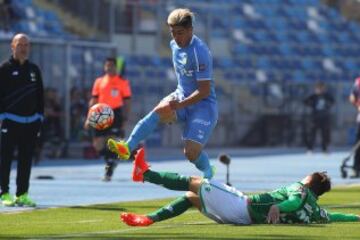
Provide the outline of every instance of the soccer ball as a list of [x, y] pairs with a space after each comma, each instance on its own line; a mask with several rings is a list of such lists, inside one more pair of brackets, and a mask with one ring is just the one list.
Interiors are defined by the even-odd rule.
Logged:
[[98, 130], [103, 130], [108, 128], [113, 124], [114, 118], [114, 113], [112, 109], [109, 105], [102, 103], [97, 103], [90, 108], [88, 112], [87, 119], [89, 125], [94, 128]]

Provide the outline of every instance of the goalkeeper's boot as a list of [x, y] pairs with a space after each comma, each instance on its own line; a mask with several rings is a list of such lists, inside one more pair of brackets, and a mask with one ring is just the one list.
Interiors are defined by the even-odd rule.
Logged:
[[21, 195], [16, 197], [15, 202], [18, 206], [31, 207], [36, 207], [36, 203], [33, 200], [32, 201], [28, 195], [28, 193], [25, 193]]
[[131, 226], [148, 226], [154, 223], [154, 221], [150, 218], [144, 215], [140, 215], [132, 213], [122, 213], [120, 216], [122, 221], [128, 225]]
[[7, 207], [10, 207], [15, 205], [15, 200], [14, 202], [13, 195], [12, 197], [9, 193], [5, 193], [3, 194], [2, 194], [0, 198], [2, 202], [3, 205]]
[[107, 145], [110, 151], [118, 155], [119, 158], [123, 160], [128, 160], [130, 157], [131, 153], [128, 145], [125, 141], [121, 140], [122, 141], [116, 141], [115, 139], [109, 138], [107, 142]]
[[140, 148], [137, 152], [135, 156], [134, 164], [133, 168], [132, 177], [134, 182], [143, 182], [143, 174], [147, 171], [148, 171], [150, 166], [149, 165], [146, 161], [145, 156], [145, 152], [144, 148]]

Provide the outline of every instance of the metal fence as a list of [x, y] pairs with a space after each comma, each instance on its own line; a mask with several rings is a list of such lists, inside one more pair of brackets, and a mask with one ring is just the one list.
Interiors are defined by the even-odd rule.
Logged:
[[[31, 54], [30, 59], [39, 66], [42, 71], [43, 79], [45, 88], [55, 88], [59, 94], [61, 103], [63, 107], [63, 126], [66, 139], [70, 139], [72, 129], [70, 125], [72, 121], [71, 116], [72, 97], [70, 93], [77, 89], [81, 92], [86, 89], [89, 92], [95, 78], [101, 75], [103, 70], [103, 63], [106, 57], [111, 56], [117, 56], [116, 48], [113, 44], [107, 43], [75, 41], [49, 40], [43, 39], [31, 39]], [[11, 39], [0, 39], [0, 50], [1, 62], [11, 56], [10, 48], [10, 43]], [[81, 99], [86, 101], [89, 99]]]

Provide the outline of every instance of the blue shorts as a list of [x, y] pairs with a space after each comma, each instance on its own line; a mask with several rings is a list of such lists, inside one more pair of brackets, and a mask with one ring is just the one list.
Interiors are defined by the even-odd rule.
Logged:
[[[218, 115], [217, 103], [212, 103], [205, 101], [200, 101], [200, 102], [182, 109], [176, 110], [177, 119], [179, 122], [184, 124], [183, 132], [182, 136], [183, 140], [191, 140], [199, 143], [202, 145], [206, 144], [211, 134], [217, 123]], [[164, 99], [169, 99], [169, 98], [181, 100], [185, 98], [177, 91], [176, 91]]]

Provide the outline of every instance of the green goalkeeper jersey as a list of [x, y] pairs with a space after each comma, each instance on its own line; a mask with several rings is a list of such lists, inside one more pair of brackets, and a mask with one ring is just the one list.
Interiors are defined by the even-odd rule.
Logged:
[[280, 223], [327, 223], [333, 221], [358, 221], [357, 215], [336, 213], [329, 213], [324, 209], [321, 208], [317, 203], [317, 198], [310, 189], [304, 186], [300, 181], [289, 186], [285, 187], [269, 192], [260, 194], [250, 195], [249, 212], [254, 223], [265, 223], [267, 215], [271, 206], [275, 204], [280, 208]]

